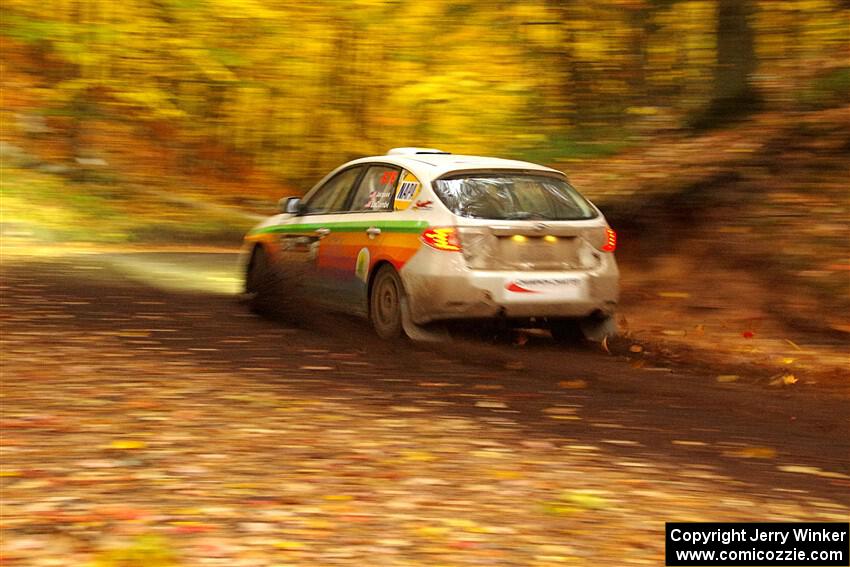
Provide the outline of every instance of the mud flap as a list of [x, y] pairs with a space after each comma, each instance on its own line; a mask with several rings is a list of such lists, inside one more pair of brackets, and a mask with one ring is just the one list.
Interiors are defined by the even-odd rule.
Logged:
[[416, 342], [443, 342], [448, 341], [451, 337], [446, 327], [441, 325], [430, 325], [427, 327], [415, 324], [412, 320], [407, 297], [402, 297], [400, 302], [402, 321], [402, 328], [407, 337]]
[[607, 337], [613, 337], [617, 335], [617, 326], [615, 318], [612, 315], [600, 318], [594, 317], [589, 317], [580, 321], [580, 329], [586, 340], [592, 342], [601, 342]]

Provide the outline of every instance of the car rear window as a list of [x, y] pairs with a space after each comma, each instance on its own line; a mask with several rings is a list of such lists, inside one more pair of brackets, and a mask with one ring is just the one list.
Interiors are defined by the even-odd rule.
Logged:
[[594, 218], [597, 214], [593, 206], [564, 179], [543, 175], [520, 173], [472, 173], [439, 179], [434, 182], [434, 189], [441, 201], [454, 213], [464, 217], [500, 220], [580, 220]]

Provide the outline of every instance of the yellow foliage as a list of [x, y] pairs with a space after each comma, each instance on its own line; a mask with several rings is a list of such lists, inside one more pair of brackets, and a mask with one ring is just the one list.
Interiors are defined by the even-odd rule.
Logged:
[[[235, 148], [290, 180], [314, 179], [345, 156], [380, 152], [397, 145], [432, 145], [457, 151], [509, 155], [523, 149], [546, 149], [548, 139], [564, 139], [573, 125], [613, 124], [650, 118], [658, 107], [690, 108], [709, 99], [715, 59], [716, 0], [683, 0], [668, 4], [631, 0], [559, 3], [537, 0], [507, 3], [500, 11], [481, 3], [448, 1], [324, 0], [295, 4], [269, 0], [107, 0], [38, 2], [34, 0], [9, 0], [4, 3], [4, 37], [12, 38], [11, 51], [4, 44], [3, 61], [15, 54], [11, 68], [27, 58], [43, 67], [30, 69], [50, 91], [51, 109], [82, 114], [83, 100], [102, 117], [168, 122], [175, 141], [206, 139], [220, 147]], [[753, 22], [762, 70], [783, 76], [782, 57], [838, 56], [846, 38], [850, 15], [836, 0], [794, 0], [771, 2], [752, 0], [757, 9]]]

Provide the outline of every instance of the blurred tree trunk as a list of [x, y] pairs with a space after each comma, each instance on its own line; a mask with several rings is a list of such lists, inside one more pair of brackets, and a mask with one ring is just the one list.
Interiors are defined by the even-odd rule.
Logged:
[[558, 97], [557, 110], [558, 120], [562, 128], [570, 128], [580, 124], [584, 116], [584, 100], [583, 91], [584, 81], [581, 68], [574, 54], [575, 33], [569, 24], [573, 16], [571, 12], [573, 8], [572, 2], [567, 0], [549, 0], [548, 4], [551, 10], [556, 14], [561, 27], [561, 46], [556, 61], [554, 72], [558, 79]]
[[[70, 124], [68, 134], [69, 147], [72, 159], [81, 156], [83, 143], [83, 134], [87, 102], [84, 98], [85, 90], [73, 93], [67, 108], [70, 113]], [[86, 34], [81, 31], [85, 23], [85, 13], [84, 0], [77, 0], [72, 4], [71, 21], [76, 31], [75, 39], [81, 46], [86, 44]], [[85, 78], [83, 65], [71, 65], [73, 69], [72, 76], [78, 80]]]
[[647, 72], [646, 68], [647, 54], [647, 39], [650, 34], [651, 20], [652, 13], [645, 5], [639, 5], [629, 9], [630, 35], [630, 65], [626, 72], [627, 79], [630, 89], [629, 97], [633, 105], [638, 106], [646, 104], [647, 100]]
[[718, 119], [738, 116], [751, 112], [757, 107], [759, 98], [750, 80], [757, 64], [755, 49], [754, 32], [750, 24], [753, 5], [751, 0], [717, 0], [717, 57], [714, 78], [714, 92], [709, 114]]

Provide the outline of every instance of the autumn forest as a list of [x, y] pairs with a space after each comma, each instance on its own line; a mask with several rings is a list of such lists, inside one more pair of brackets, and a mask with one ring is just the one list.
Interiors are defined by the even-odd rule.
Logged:
[[5, 108], [28, 106], [67, 133], [70, 155], [86, 154], [92, 124], [119, 123], [139, 137], [157, 142], [181, 170], [189, 171], [200, 162], [238, 160], [243, 167], [262, 170], [281, 182], [310, 180], [344, 158], [379, 153], [398, 145], [431, 145], [456, 151], [525, 156], [544, 161], [614, 152], [643, 132], [685, 126], [710, 126], [716, 120], [757, 108], [802, 108], [846, 102], [850, 79], [848, 40], [850, 5], [834, 0], [680, 0], [520, 1], [244, 0], [6, 0], [1, 11]]

